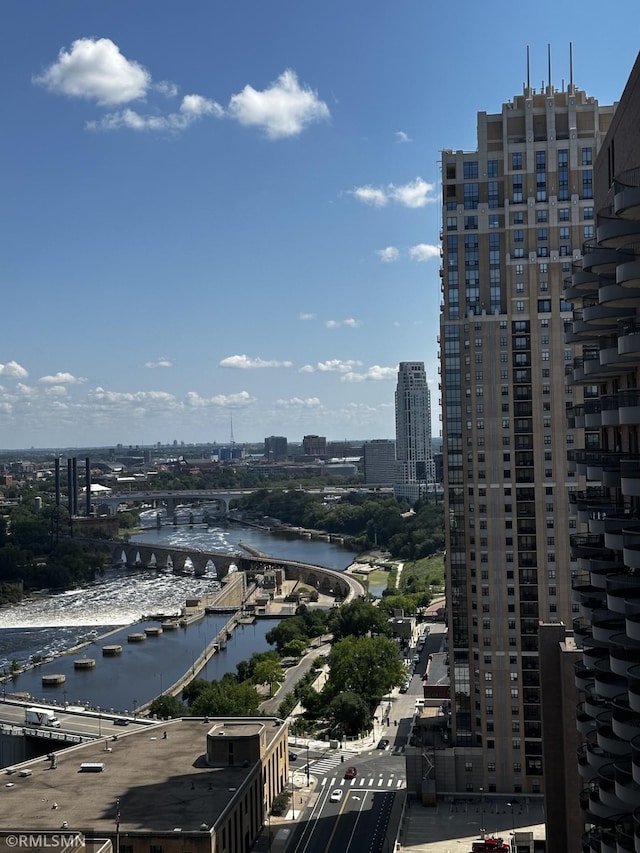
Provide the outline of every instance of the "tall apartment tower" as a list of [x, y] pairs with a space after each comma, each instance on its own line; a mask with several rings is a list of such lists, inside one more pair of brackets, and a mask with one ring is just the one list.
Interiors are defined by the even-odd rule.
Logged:
[[577, 264], [565, 284], [565, 297], [573, 304], [573, 316], [566, 335], [580, 343], [576, 359], [568, 366], [569, 382], [583, 390], [584, 403], [569, 410], [569, 421], [577, 436], [568, 463], [587, 478], [587, 487], [572, 494], [571, 511], [583, 530], [572, 535], [571, 546], [579, 567], [573, 579], [573, 599], [579, 611], [573, 625], [575, 641], [583, 658], [575, 666], [575, 683], [580, 692], [574, 714], [582, 742], [577, 754], [583, 822], [582, 851], [605, 853], [640, 850], [640, 60], [638, 56], [620, 101], [595, 166], [596, 238], [585, 241], [581, 265]]
[[565, 343], [564, 327], [571, 317], [571, 305], [563, 295], [563, 282], [580, 256], [583, 242], [594, 235], [593, 164], [613, 113], [571, 83], [559, 92], [550, 83], [538, 92], [528, 85], [496, 114], [478, 113], [478, 151], [444, 151], [442, 158], [443, 212], [440, 347], [444, 450], [445, 518], [447, 522], [446, 572], [451, 690], [451, 748], [440, 758], [439, 784], [453, 790], [536, 794], [542, 790], [543, 763], [538, 632], [539, 621], [572, 623], [571, 574], [577, 562], [570, 552], [570, 535], [577, 521], [569, 517], [568, 494], [580, 481], [567, 465], [567, 450], [573, 438], [567, 429], [566, 408], [582, 401], [582, 390], [569, 387], [564, 367], [573, 363], [574, 345]]
[[396, 497], [403, 497], [413, 503], [426, 496], [429, 486], [435, 482], [435, 469], [433, 461], [432, 444], [430, 391], [427, 384], [424, 362], [401, 362], [399, 366], [397, 387], [395, 397], [397, 479], [393, 486]]

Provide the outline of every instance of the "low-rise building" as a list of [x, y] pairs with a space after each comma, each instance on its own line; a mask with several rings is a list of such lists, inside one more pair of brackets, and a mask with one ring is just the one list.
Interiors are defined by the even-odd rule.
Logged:
[[25, 764], [9, 777], [0, 804], [0, 836], [9, 831], [49, 832], [60, 831], [81, 833], [87, 840], [108, 839], [119, 853], [147, 853], [156, 849], [168, 853], [240, 853], [249, 849], [263, 826], [275, 796], [286, 788], [288, 773], [287, 726], [276, 718], [223, 718], [214, 720], [186, 717], [60, 751], [54, 760], [41, 757]]

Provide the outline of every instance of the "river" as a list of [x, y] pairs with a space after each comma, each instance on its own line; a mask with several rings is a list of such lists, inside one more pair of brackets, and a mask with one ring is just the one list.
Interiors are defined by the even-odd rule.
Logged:
[[[109, 570], [95, 583], [61, 593], [31, 597], [20, 604], [0, 610], [0, 670], [7, 669], [13, 660], [21, 664], [29, 662], [34, 655], [45, 657], [57, 655], [83, 641], [93, 643], [96, 637], [139, 621], [144, 614], [179, 612], [186, 599], [211, 591], [217, 582], [213, 577], [196, 578], [152, 570], [119, 568]], [[126, 644], [127, 629], [121, 632], [123, 656], [115, 659], [102, 658], [100, 647], [90, 646], [87, 655], [96, 659], [96, 670], [89, 673], [74, 673], [72, 662], [77, 654], [20, 674], [11, 689], [25, 691], [42, 698], [41, 677], [44, 672], [63, 672], [68, 676], [65, 688], [46, 689], [46, 697], [60, 701], [65, 690], [69, 701], [88, 701], [96, 705], [130, 710], [134, 697], [139, 705], [156, 695], [175, 681], [202, 651], [204, 638], [214, 639], [218, 617], [208, 617], [196, 626], [138, 644]], [[195, 527], [186, 526], [148, 529], [132, 535], [132, 540], [148, 545], [154, 543], [233, 553], [241, 550], [242, 542], [277, 558], [302, 560], [336, 569], [343, 569], [353, 561], [353, 552], [328, 542], [269, 535], [263, 530], [235, 526]], [[214, 666], [234, 670], [236, 661], [268, 648], [263, 635], [276, 623], [261, 623], [236, 631], [226, 653], [214, 657]], [[113, 688], [125, 666], [113, 668], [113, 659], [126, 664], [127, 671], [118, 690], [118, 703], [114, 705]], [[102, 697], [102, 683], [107, 685], [111, 702]], [[214, 674], [207, 669], [203, 677], [216, 678], [225, 673]]]

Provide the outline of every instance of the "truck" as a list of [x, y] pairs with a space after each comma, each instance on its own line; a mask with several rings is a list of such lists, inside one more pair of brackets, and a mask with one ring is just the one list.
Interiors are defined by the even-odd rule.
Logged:
[[60, 727], [60, 723], [53, 710], [40, 707], [31, 707], [26, 709], [25, 714], [25, 722], [29, 725], [44, 726], [58, 728]]

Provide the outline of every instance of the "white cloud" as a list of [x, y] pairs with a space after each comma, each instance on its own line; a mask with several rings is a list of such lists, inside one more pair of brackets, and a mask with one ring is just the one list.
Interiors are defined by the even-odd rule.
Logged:
[[317, 409], [321, 404], [319, 398], [313, 397], [304, 399], [296, 397], [288, 399], [278, 399], [275, 403], [276, 407], [288, 409]]
[[218, 103], [199, 95], [187, 95], [183, 99], [178, 112], [165, 115], [143, 115], [130, 108], [107, 114], [99, 120], [86, 122], [86, 127], [90, 130], [117, 130], [124, 128], [139, 131], [180, 131], [185, 129], [202, 117], [208, 115], [219, 117], [223, 116], [223, 109]]
[[255, 398], [251, 397], [248, 392], [243, 391], [235, 394], [225, 395], [216, 395], [212, 397], [203, 397], [196, 392], [188, 392], [186, 396], [186, 401], [187, 405], [194, 408], [209, 407], [245, 407], [255, 402]]
[[87, 382], [86, 378], [76, 377], [72, 374], [68, 372], [59, 372], [54, 375], [47, 375], [39, 378], [38, 382], [48, 385], [64, 385], [81, 384]]
[[331, 372], [346, 373], [352, 371], [354, 367], [359, 367], [362, 363], [356, 360], [346, 360], [333, 359], [322, 362], [319, 362], [315, 365], [306, 364], [299, 371], [305, 373], [322, 372]]
[[227, 357], [220, 362], [219, 366], [225, 368], [248, 369], [292, 367], [292, 361], [265, 360], [260, 358], [252, 358], [244, 354]]
[[169, 368], [173, 367], [173, 363], [169, 358], [161, 357], [154, 361], [149, 361], [144, 364], [144, 367], [149, 369], [162, 368]]
[[0, 364], [0, 376], [10, 378], [15, 378], [20, 379], [25, 378], [29, 375], [27, 370], [15, 361], [11, 361], [5, 364]]
[[440, 247], [432, 244], [417, 244], [409, 249], [410, 258], [418, 262], [423, 262], [431, 259], [440, 257]]
[[396, 131], [395, 133], [396, 141], [399, 143], [403, 143], [412, 142], [411, 138], [403, 131]]
[[60, 49], [57, 61], [50, 66], [40, 75], [33, 78], [34, 82], [42, 85], [54, 93], [75, 97], [91, 99], [102, 105], [116, 105], [130, 102], [144, 97], [151, 83], [151, 75], [142, 65], [123, 56], [117, 46], [108, 38], [96, 39], [82, 38], [73, 42], [70, 50]]
[[347, 326], [345, 327], [356, 328], [361, 325], [361, 321], [353, 318], [349, 318], [342, 320], [329, 320], [325, 322], [325, 327], [332, 329]]
[[375, 207], [383, 207], [388, 203], [389, 199], [387, 195], [383, 189], [369, 186], [362, 186], [354, 189], [351, 193], [357, 200]]
[[99, 386], [89, 393], [90, 398], [100, 403], [107, 404], [154, 404], [158, 403], [167, 404], [171, 404], [176, 402], [175, 396], [167, 392], [156, 391], [119, 392], [113, 391], [109, 391]]
[[342, 382], [384, 381], [396, 379], [397, 375], [397, 369], [392, 367], [382, 367], [378, 365], [371, 365], [364, 373], [350, 372], [341, 377]]
[[306, 321], [310, 320], [315, 319], [317, 315], [313, 313], [301, 313], [298, 315], [298, 319], [302, 321]]
[[376, 254], [379, 256], [380, 260], [384, 263], [390, 263], [394, 262], [398, 259], [399, 255], [399, 250], [393, 246], [389, 246], [385, 248], [380, 250], [376, 250]]
[[435, 184], [429, 183], [419, 177], [412, 181], [400, 187], [390, 183], [386, 188], [366, 186], [356, 188], [349, 193], [359, 201], [377, 207], [382, 207], [391, 201], [412, 209], [421, 208], [427, 204], [438, 201]]
[[438, 201], [434, 193], [436, 185], [427, 182], [420, 178], [416, 178], [415, 180], [405, 185], [397, 187], [390, 185], [390, 192], [394, 200], [406, 207], [411, 208], [423, 208], [427, 203]]
[[68, 389], [63, 385], [52, 385], [47, 387], [45, 391], [46, 395], [53, 398], [64, 397], [68, 395]]
[[296, 73], [288, 68], [266, 89], [259, 91], [247, 84], [240, 93], [231, 96], [228, 107], [228, 114], [243, 125], [260, 127], [270, 139], [275, 139], [298, 135], [311, 123], [328, 119], [330, 115], [329, 107], [318, 96], [316, 92], [299, 84]]

